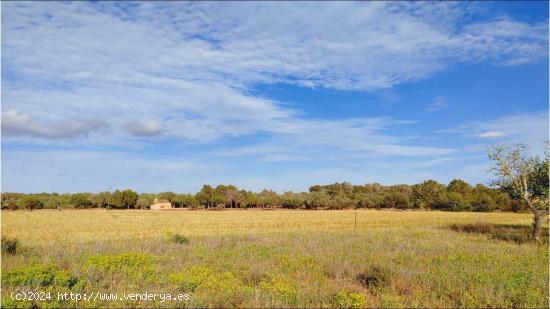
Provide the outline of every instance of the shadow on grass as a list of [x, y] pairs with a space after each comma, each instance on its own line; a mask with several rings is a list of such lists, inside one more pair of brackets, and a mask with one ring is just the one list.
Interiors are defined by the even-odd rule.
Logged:
[[[448, 227], [454, 231], [459, 232], [470, 233], [485, 234], [494, 239], [518, 243], [519, 244], [533, 242], [531, 234], [532, 232], [532, 226], [507, 224], [498, 225], [489, 223], [474, 223], [472, 224], [452, 224]], [[549, 240], [548, 234], [550, 230], [546, 227], [543, 227], [541, 232], [540, 243], [547, 244]]]

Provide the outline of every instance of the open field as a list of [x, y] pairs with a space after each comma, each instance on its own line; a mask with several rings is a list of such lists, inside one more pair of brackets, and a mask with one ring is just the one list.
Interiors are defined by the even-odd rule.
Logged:
[[[32, 302], [13, 302], [8, 295], [14, 290], [55, 291], [52, 301], [36, 302], [41, 307], [99, 307], [156, 307], [407, 307], [548, 307], [548, 238], [540, 245], [521, 241], [532, 221], [530, 214], [496, 213], [397, 211], [145, 211], [68, 210], [64, 211], [2, 211], [2, 236], [19, 238], [18, 254], [2, 256], [2, 307], [15, 305], [30, 306]], [[189, 293], [189, 301], [172, 302], [119, 300], [115, 301], [57, 301], [57, 291], [116, 293]], [[461, 227], [469, 223], [475, 232], [466, 234]], [[489, 223], [497, 226], [477, 224]]]

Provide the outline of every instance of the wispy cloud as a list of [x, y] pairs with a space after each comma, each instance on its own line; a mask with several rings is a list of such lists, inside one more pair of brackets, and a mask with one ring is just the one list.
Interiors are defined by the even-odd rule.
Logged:
[[2, 113], [2, 135], [5, 137], [24, 137], [52, 139], [62, 139], [73, 138], [82, 136], [86, 136], [93, 132], [99, 132], [104, 131], [110, 126], [106, 122], [98, 118], [70, 119], [71, 120], [64, 119], [51, 121], [48, 123], [42, 123], [38, 120], [31, 117], [27, 114], [14, 110], [9, 110]]
[[[464, 64], [516, 65], [535, 62], [548, 57], [547, 23], [530, 23], [505, 17], [468, 19], [476, 5], [453, 2], [434, 3], [366, 2], [223, 2], [115, 2], [2, 2], [2, 123], [3, 145], [15, 142], [69, 146], [86, 140], [87, 146], [110, 145], [125, 149], [130, 145], [154, 145], [159, 142], [209, 145], [197, 166], [213, 164], [221, 157], [232, 159], [255, 157], [262, 162], [290, 163], [294, 161], [333, 160], [343, 162], [345, 158], [397, 157], [439, 159], [456, 153], [456, 147], [421, 144], [414, 138], [395, 133], [394, 129], [414, 128], [416, 122], [393, 117], [313, 118], [302, 111], [299, 104], [286, 104], [257, 94], [255, 86], [263, 84], [282, 84], [334, 90], [377, 91], [391, 103], [402, 97], [394, 86], [426, 78], [453, 66]], [[465, 125], [454, 131], [481, 140], [512, 138], [534, 140], [542, 137], [538, 132], [546, 119], [526, 115]], [[336, 179], [347, 174], [360, 179], [357, 167], [326, 169], [323, 180]], [[426, 110], [435, 111], [446, 107], [445, 97], [437, 97]], [[237, 138], [262, 136], [240, 147], [225, 141]], [[98, 160], [125, 162], [126, 155], [112, 157], [93, 154]], [[121, 174], [130, 177], [131, 166], [122, 164]], [[78, 165], [76, 155], [64, 168], [70, 170]], [[10, 155], [10, 166], [19, 166], [23, 162]], [[410, 180], [427, 174], [409, 172]], [[154, 168], [162, 171], [162, 164], [154, 160]], [[39, 162], [28, 153], [24, 158]], [[96, 166], [99, 171], [110, 171], [106, 167]], [[281, 176], [281, 186], [290, 178]], [[183, 176], [187, 169], [177, 169]]]
[[505, 136], [505, 133], [501, 131], [487, 131], [479, 134], [478, 137], [483, 138], [496, 138]]
[[[68, 123], [77, 114], [103, 119], [114, 126], [114, 139], [162, 135], [166, 137], [193, 140], [212, 140], [226, 136], [240, 136], [265, 131], [282, 131], [286, 127], [339, 127], [347, 124], [308, 122], [295, 116], [298, 112], [271, 100], [251, 95], [248, 90], [257, 83], [288, 83], [308, 87], [362, 90], [387, 88], [400, 83], [426, 77], [456, 63], [487, 61], [499, 64], [509, 64], [531, 62], [547, 56], [547, 25], [532, 24], [503, 18], [471, 22], [462, 27], [456, 26], [461, 17], [468, 14], [470, 7], [451, 3], [287, 3], [161, 3], [111, 4], [78, 2], [65, 4], [51, 2], [41, 3], [3, 2], [3, 64], [12, 77], [5, 81], [3, 109], [16, 109], [41, 122], [53, 121], [50, 110], [56, 110], [55, 117]], [[445, 107], [444, 98], [437, 98], [428, 110], [434, 111]], [[146, 119], [159, 119], [163, 126]], [[325, 20], [340, 20], [329, 26]], [[74, 129], [76, 135], [85, 129]], [[44, 133], [36, 136], [55, 135]]]
[[448, 105], [446, 100], [444, 97], [440, 96], [437, 96], [428, 107], [426, 110], [426, 111], [431, 112], [433, 112], [441, 110], [447, 108]]
[[147, 137], [159, 135], [163, 132], [162, 124], [156, 121], [152, 120], [148, 120], [144, 121], [132, 121], [125, 124], [127, 131], [136, 136], [140, 136]]
[[[385, 88], [406, 81], [420, 79], [455, 63], [489, 61], [505, 64], [532, 62], [547, 55], [547, 28], [545, 24], [532, 24], [506, 19], [472, 22], [460, 28], [455, 24], [468, 13], [469, 7], [455, 4], [351, 3], [224, 3], [140, 3], [130, 6], [123, 3], [116, 6], [84, 3], [11, 3], [5, 4], [5, 35], [13, 38], [3, 46], [9, 63], [29, 75], [62, 76], [67, 80], [124, 80], [137, 73], [155, 76], [163, 75], [192, 80], [213, 81], [241, 85], [250, 83], [281, 82], [340, 89], [366, 89]], [[325, 20], [340, 20], [328, 26]]]
[[[529, 145], [538, 152], [549, 138], [548, 134], [549, 130], [548, 117], [548, 110], [536, 113], [527, 113], [511, 115], [485, 121], [477, 121], [465, 124], [453, 129], [442, 131], [444, 133], [458, 133], [468, 138], [472, 138], [489, 143], [523, 143]], [[478, 145], [478, 147], [484, 148]]]

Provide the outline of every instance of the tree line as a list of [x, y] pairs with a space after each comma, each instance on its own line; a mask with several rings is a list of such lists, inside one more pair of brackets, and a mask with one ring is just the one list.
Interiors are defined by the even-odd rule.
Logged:
[[129, 189], [111, 192], [67, 194], [47, 193], [34, 194], [12, 193], [2, 193], [2, 209], [12, 209], [25, 208], [30, 210], [44, 208], [85, 208], [146, 209], [150, 207], [155, 199], [167, 200], [176, 208], [275, 208], [298, 209], [352, 209], [369, 208], [412, 209], [456, 211], [472, 211], [485, 212], [497, 210], [502, 211], [519, 211], [527, 209], [533, 213], [533, 239], [539, 240], [543, 224], [550, 212], [549, 197], [550, 181], [549, 152], [550, 146], [547, 142], [544, 158], [529, 155], [528, 147], [522, 144], [510, 146], [496, 145], [488, 148], [488, 157], [494, 163], [490, 169], [496, 177], [492, 183], [492, 188], [479, 183], [474, 187], [462, 180], [456, 178], [446, 185], [431, 179], [415, 185], [397, 185], [385, 186], [378, 183], [362, 185], [353, 185], [347, 182], [311, 186], [308, 192], [295, 193], [291, 191], [280, 194], [266, 189], [257, 193], [237, 188], [233, 185], [203, 186], [201, 190], [195, 194], [179, 194], [171, 192], [165, 192], [157, 194], [141, 194]]
[[366, 208], [377, 209], [389, 208], [394, 209], [414, 209], [456, 211], [519, 211], [528, 207], [521, 199], [512, 197], [503, 190], [488, 187], [482, 184], [472, 186], [463, 180], [455, 179], [446, 185], [433, 180], [429, 180], [413, 185], [402, 184], [385, 186], [378, 183], [359, 185], [353, 185], [347, 182], [311, 186], [308, 192], [286, 192], [279, 194], [274, 191], [265, 189], [260, 192], [254, 192], [240, 189], [233, 185], [205, 185], [196, 194], [180, 194], [172, 192], [164, 192], [155, 194], [145, 193], [141, 194], [129, 189], [110, 192], [65, 194], [49, 193], [28, 194], [7, 192], [2, 194], [2, 208], [13, 209], [101, 208], [112, 209], [148, 209], [155, 199], [165, 200], [170, 202], [174, 208], [273, 208], [296, 209], [362, 209]]

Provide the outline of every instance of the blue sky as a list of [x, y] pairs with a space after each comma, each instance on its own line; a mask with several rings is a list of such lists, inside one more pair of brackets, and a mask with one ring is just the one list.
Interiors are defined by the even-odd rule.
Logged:
[[346, 180], [356, 184], [379, 182], [384, 184], [415, 183], [431, 178], [445, 183], [456, 177], [475, 183], [488, 183], [491, 178], [485, 152], [488, 145], [523, 142], [531, 147], [532, 154], [541, 153], [548, 138], [548, 2], [371, 2], [296, 2], [223, 2], [158, 2], [112, 3], [2, 2], [2, 190], [29, 192], [90, 192], [127, 187], [142, 192], [195, 192], [204, 184], [232, 184], [252, 190], [301, 191], [312, 185]]

